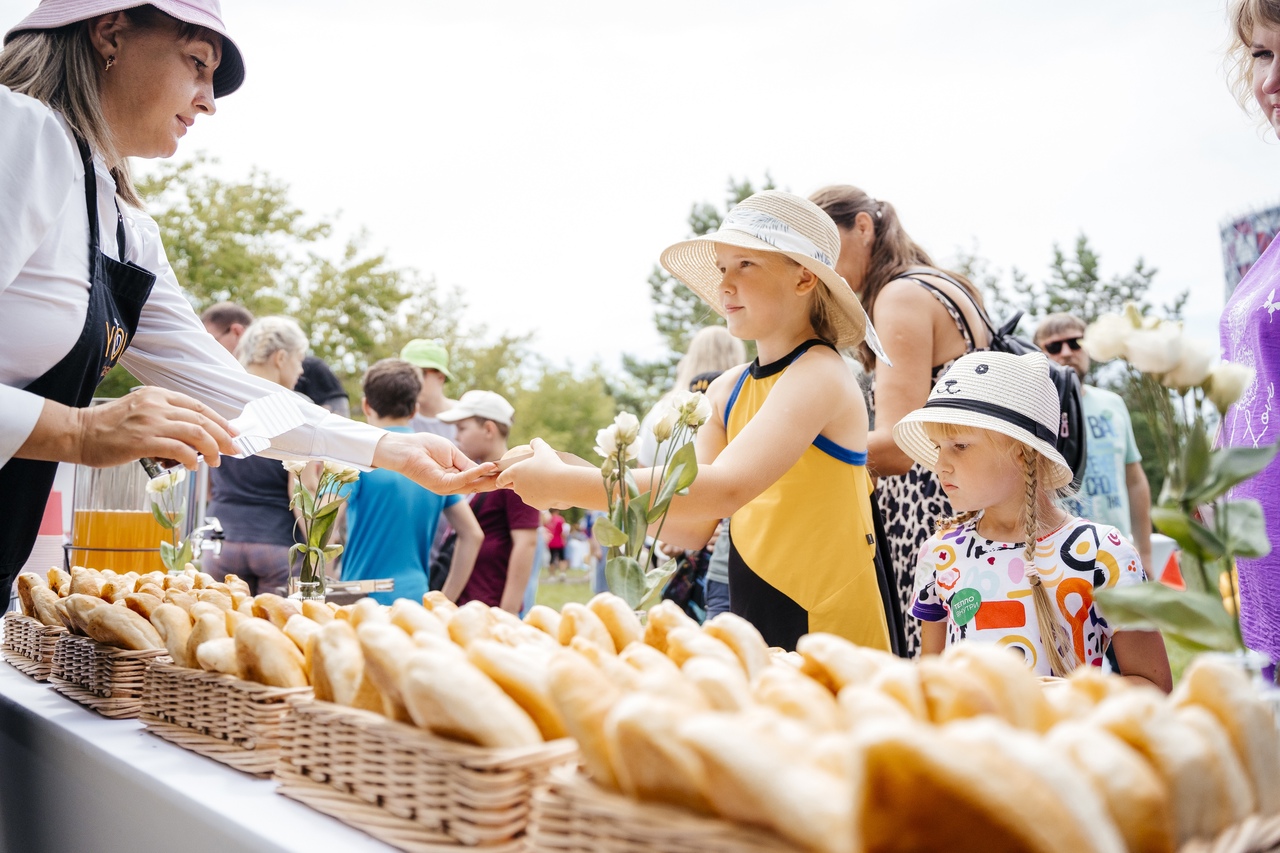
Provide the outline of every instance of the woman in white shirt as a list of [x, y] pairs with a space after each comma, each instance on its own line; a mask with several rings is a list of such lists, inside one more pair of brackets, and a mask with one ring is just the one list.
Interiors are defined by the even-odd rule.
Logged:
[[[0, 57], [0, 518], [0, 610], [7, 603], [10, 581], [29, 554], [58, 461], [107, 466], [149, 456], [174, 459], [193, 468], [199, 453], [216, 466], [220, 453], [234, 453], [228, 422], [247, 402], [279, 390], [276, 385], [249, 375], [204, 329], [180, 290], [152, 219], [143, 212], [129, 176], [127, 157], [170, 157], [197, 116], [214, 114], [215, 100], [236, 90], [244, 78], [243, 60], [223, 25], [218, 0], [159, 0], [133, 9], [130, 0], [43, 0], [35, 11], [6, 34]], [[493, 466], [475, 466], [448, 442], [435, 436], [388, 434], [308, 405], [305, 424], [274, 440], [266, 454], [278, 458], [326, 458], [357, 466], [395, 469], [440, 494], [472, 491]], [[149, 386], [112, 403], [87, 408], [97, 383], [118, 360]]]

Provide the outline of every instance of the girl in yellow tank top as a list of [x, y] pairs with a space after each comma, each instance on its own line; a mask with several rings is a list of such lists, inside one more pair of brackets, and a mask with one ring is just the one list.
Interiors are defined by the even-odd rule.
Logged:
[[[674, 499], [663, 532], [664, 541], [690, 549], [703, 547], [714, 534], [720, 518], [731, 517], [730, 609], [754, 623], [769, 644], [792, 650], [802, 634], [822, 630], [874, 648], [889, 650], [890, 641], [875, 569], [869, 481], [865, 466], [868, 419], [862, 392], [835, 347], [850, 348], [865, 340], [882, 360], [884, 356], [858, 299], [834, 269], [841, 235], [828, 215], [810, 201], [782, 191], [756, 193], [732, 209], [716, 232], [676, 244], [662, 253], [661, 264], [723, 316], [733, 336], [757, 342], [758, 360], [725, 373], [706, 390], [715, 412], [695, 438], [699, 472], [687, 495]], [[529, 505], [606, 508], [598, 470], [566, 465], [544, 442], [534, 439], [534, 458], [507, 468], [497, 485], [514, 489]], [[634, 472], [637, 482], [648, 481], [648, 469]]]

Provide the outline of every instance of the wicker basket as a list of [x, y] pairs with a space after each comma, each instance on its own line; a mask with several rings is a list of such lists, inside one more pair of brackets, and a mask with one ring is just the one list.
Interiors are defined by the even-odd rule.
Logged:
[[269, 777], [279, 759], [279, 740], [282, 721], [291, 710], [286, 698], [296, 695], [310, 696], [310, 688], [278, 688], [236, 678], [230, 675], [186, 668], [161, 660], [152, 660], [146, 668], [140, 717], [149, 731], [177, 745], [247, 773]]
[[293, 712], [284, 720], [280, 763], [275, 770], [282, 793], [405, 851], [434, 851], [455, 849], [460, 845], [482, 847], [491, 853], [528, 850], [525, 834], [534, 792], [553, 768], [577, 761], [577, 743], [567, 739], [528, 748], [488, 749], [453, 742], [379, 715], [304, 698], [291, 697]]
[[[549, 776], [549, 785], [535, 794], [530, 829], [531, 844], [533, 853], [769, 853], [803, 853], [800, 849], [762, 829], [744, 827], [718, 818], [702, 816], [677, 808], [639, 801], [603, 790], [573, 768], [558, 768]], [[1280, 849], [1280, 816], [1265, 819], [1253, 816], [1211, 840], [1195, 841], [1184, 846], [1178, 853], [1261, 853]]]
[[535, 795], [530, 831], [532, 850], [541, 853], [721, 853], [801, 853], [800, 849], [763, 829], [742, 826], [719, 818], [700, 815], [675, 807], [638, 801], [600, 788], [574, 768], [559, 768], [549, 777], [549, 785]]
[[51, 670], [53, 655], [58, 637], [68, 633], [63, 626], [47, 626], [37, 620], [14, 611], [10, 611], [4, 615], [4, 636], [0, 652], [5, 660], [20, 671], [38, 681], [47, 681]]
[[169, 660], [165, 649], [140, 651], [124, 650], [100, 644], [89, 638], [66, 633], [57, 639], [49, 680], [58, 692], [110, 718], [130, 718], [138, 716], [142, 705], [141, 697], [145, 672], [148, 661], [160, 659]]

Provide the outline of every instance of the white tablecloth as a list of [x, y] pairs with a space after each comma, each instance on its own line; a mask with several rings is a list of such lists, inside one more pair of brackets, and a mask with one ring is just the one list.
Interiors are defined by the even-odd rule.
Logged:
[[339, 822], [274, 793], [274, 782], [256, 779], [149, 735], [137, 720], [107, 720], [0, 662], [0, 849], [8, 853], [206, 853], [229, 853], [233, 851], [298, 851], [302, 853], [388, 851], [392, 849]]

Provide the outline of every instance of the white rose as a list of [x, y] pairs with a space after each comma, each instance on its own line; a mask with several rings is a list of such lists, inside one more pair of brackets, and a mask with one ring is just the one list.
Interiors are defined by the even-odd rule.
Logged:
[[307, 463], [304, 461], [290, 460], [288, 461], [283, 461], [282, 466], [288, 471], [293, 474], [298, 475], [302, 475]]
[[1162, 375], [1173, 370], [1180, 363], [1183, 347], [1183, 339], [1179, 325], [1170, 323], [1165, 323], [1151, 329], [1139, 329], [1131, 331], [1125, 342], [1125, 358], [1136, 369], [1145, 373]]
[[1125, 340], [1134, 329], [1133, 325], [1126, 317], [1115, 314], [1104, 314], [1087, 327], [1082, 343], [1083, 347], [1092, 359], [1102, 362], [1125, 356]]
[[1167, 387], [1177, 389], [1186, 389], [1202, 385], [1210, 374], [1210, 368], [1217, 355], [1217, 347], [1200, 340], [1184, 338], [1182, 342], [1180, 359], [1177, 365], [1163, 377], [1162, 382]]
[[595, 441], [595, 452], [606, 459], [612, 456], [617, 452], [618, 446], [618, 429], [616, 423], [608, 427], [598, 430]]
[[619, 446], [630, 445], [638, 439], [640, 423], [636, 416], [628, 412], [619, 413], [614, 421]]
[[670, 439], [681, 417], [680, 411], [667, 404], [660, 412], [659, 416], [653, 425], [652, 431], [656, 441], [660, 444]]
[[1222, 362], [1211, 371], [1206, 386], [1208, 399], [1213, 403], [1220, 413], [1225, 414], [1228, 408], [1238, 400], [1246, 388], [1251, 386], [1255, 378], [1255, 372], [1253, 368], [1230, 362]]

